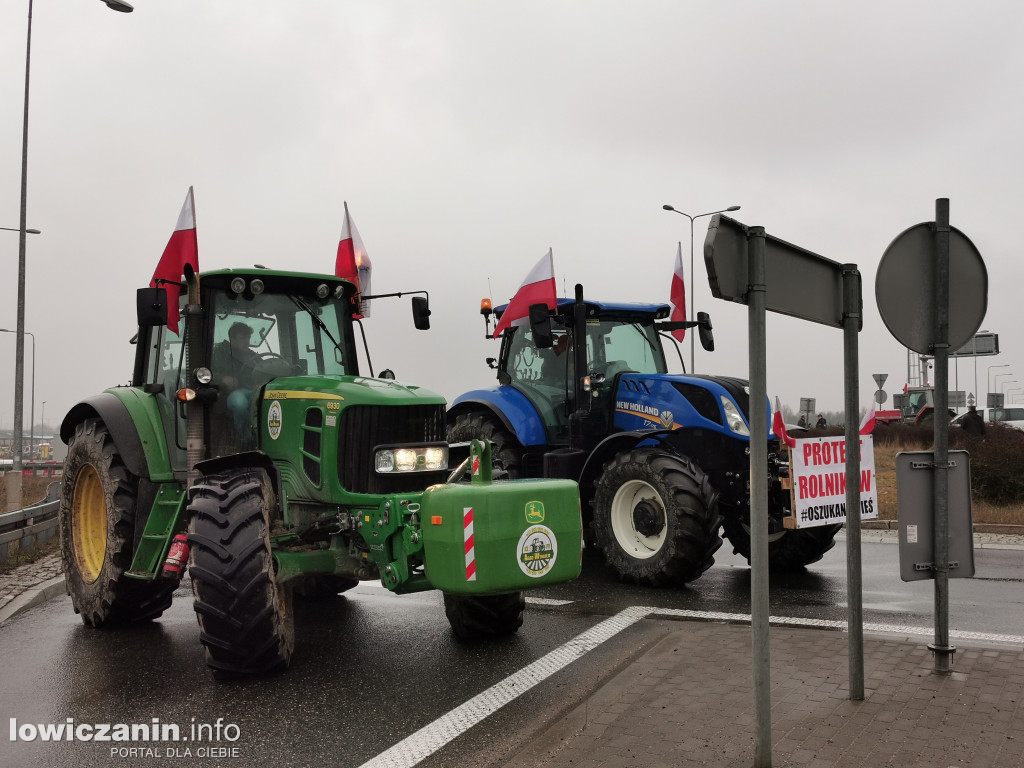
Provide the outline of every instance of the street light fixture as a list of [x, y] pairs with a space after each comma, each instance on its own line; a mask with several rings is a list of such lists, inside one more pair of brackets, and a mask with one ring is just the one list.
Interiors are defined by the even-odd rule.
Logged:
[[[27, 172], [30, 89], [30, 74], [33, 0], [29, 0], [27, 24], [24, 103], [23, 118], [23, 139], [22, 146], [19, 245], [17, 299], [14, 427], [13, 442], [13, 468], [15, 477], [14, 487], [8, 486], [8, 504], [10, 508], [21, 503], [21, 475], [23, 468], [23, 423], [24, 349], [26, 256], [27, 223]], [[121, 12], [132, 12], [132, 6], [123, 0], [101, 0], [111, 9]]]
[[[41, 234], [41, 231], [36, 229], [25, 229], [26, 234]], [[17, 232], [21, 232], [20, 229], [4, 227], [0, 227], [0, 230], [10, 231]]]
[[1017, 380], [1011, 380], [1000, 383], [1000, 391], [1005, 395], [1006, 389], [1005, 391], [1005, 386], [1008, 384], [1017, 383]]
[[[688, 315], [692, 317], [696, 317], [694, 293], [695, 284], [694, 273], [694, 232], [693, 225], [695, 219], [720, 213], [739, 210], [740, 206], [734, 205], [724, 209], [698, 214], [693, 216], [677, 209], [671, 205], [665, 204], [662, 208], [667, 211], [675, 212], [688, 218], [690, 226], [690, 276], [691, 290], [690, 305]], [[691, 349], [689, 374], [694, 374], [694, 336], [691, 329]]]
[[[34, 446], [34, 408], [35, 386], [35, 365], [36, 355], [34, 333], [26, 331], [24, 333], [32, 338], [32, 390], [30, 420], [30, 448], [29, 446], [30, 459]], [[4, 328], [0, 328], [0, 332], [14, 334], [16, 331]]]

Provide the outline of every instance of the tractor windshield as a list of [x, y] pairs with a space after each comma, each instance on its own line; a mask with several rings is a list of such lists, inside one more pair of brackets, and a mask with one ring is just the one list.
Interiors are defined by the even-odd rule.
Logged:
[[[350, 371], [344, 344], [346, 326], [340, 313], [350, 309], [349, 305], [336, 302], [311, 306], [304, 301], [285, 295], [267, 293], [248, 299], [217, 292], [214, 299], [213, 350], [211, 365], [215, 377], [229, 372], [217, 369], [246, 362], [257, 377], [266, 380], [252, 383], [258, 385], [276, 376], [287, 375], [337, 375], [355, 372], [353, 365]], [[242, 340], [232, 345], [233, 336]]]

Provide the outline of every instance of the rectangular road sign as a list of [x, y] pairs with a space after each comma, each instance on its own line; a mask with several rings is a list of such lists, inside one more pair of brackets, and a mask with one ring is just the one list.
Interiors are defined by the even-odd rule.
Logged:
[[[769, 235], [765, 235], [765, 265], [766, 309], [772, 311], [839, 328], [843, 327], [843, 288], [841, 264]], [[704, 245], [705, 262], [713, 295], [717, 298], [746, 304], [748, 289], [748, 255], [747, 248], [748, 226], [721, 214], [717, 214], [711, 219]]]
[[[934, 575], [934, 452], [901, 452], [896, 454], [897, 494], [897, 507], [899, 530], [899, 555], [902, 581], [933, 579]], [[968, 451], [948, 451], [948, 578], [971, 578], [975, 574], [971, 498], [971, 486]]]
[[999, 338], [997, 333], [976, 333], [973, 338], [957, 350], [949, 352], [950, 356], [986, 356], [999, 354]]

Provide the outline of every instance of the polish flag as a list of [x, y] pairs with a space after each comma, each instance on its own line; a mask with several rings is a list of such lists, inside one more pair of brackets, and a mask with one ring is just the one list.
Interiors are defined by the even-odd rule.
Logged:
[[529, 317], [529, 308], [531, 304], [545, 303], [549, 309], [555, 309], [557, 305], [556, 288], [554, 276], [552, 250], [550, 249], [533, 268], [509, 303], [493, 332], [492, 338], [498, 338], [503, 331], [514, 324], [518, 325]]
[[775, 406], [773, 420], [773, 431], [780, 440], [786, 445], [791, 448], [795, 448], [796, 440], [788, 436], [783, 419], [782, 408], [778, 397], [775, 398]]
[[[686, 314], [685, 283], [683, 273], [681, 242], [679, 242], [671, 285], [670, 298], [672, 309], [669, 321], [683, 321], [687, 319]], [[679, 341], [685, 340], [686, 329], [671, 330], [672, 335]]]
[[193, 188], [190, 186], [174, 230], [159, 261], [149, 287], [164, 287], [167, 294], [167, 328], [178, 334], [180, 316], [179, 303], [181, 290], [180, 286], [186, 263], [191, 266], [194, 272], [198, 273], [198, 253]]
[[360, 298], [371, 293], [370, 288], [372, 265], [358, 232], [350, 216], [346, 201], [344, 205], [345, 214], [336, 259], [335, 275], [349, 280], [356, 285], [360, 296], [359, 309], [353, 316], [362, 317], [370, 315], [369, 303]]
[[864, 435], [871, 434], [876, 424], [876, 410], [875, 403], [873, 402], [861, 422], [859, 429], [859, 434]]

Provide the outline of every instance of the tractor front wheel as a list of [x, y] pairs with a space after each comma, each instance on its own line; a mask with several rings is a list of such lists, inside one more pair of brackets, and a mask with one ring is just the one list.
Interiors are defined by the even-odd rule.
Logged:
[[202, 644], [206, 647], [206, 662], [217, 679], [270, 673], [288, 668], [294, 645], [294, 624], [290, 586], [276, 584], [270, 541], [270, 512], [275, 506], [273, 489], [265, 469], [250, 468], [202, 477], [192, 487], [188, 506], [190, 555], [189, 565]]
[[525, 606], [525, 599], [522, 592], [493, 596], [455, 595], [444, 593], [445, 612], [454, 633], [461, 640], [472, 641], [513, 634], [522, 626]]
[[59, 516], [60, 543], [67, 590], [75, 610], [89, 626], [138, 622], [157, 618], [170, 606], [177, 581], [160, 578], [153, 580], [134, 579], [127, 576], [134, 555], [135, 523], [139, 480], [128, 470], [104, 424], [97, 419], [88, 419], [77, 426], [70, 441], [63, 471]]
[[522, 450], [516, 439], [498, 419], [490, 414], [478, 413], [462, 413], [447, 428], [447, 439], [449, 443], [465, 442], [474, 439], [489, 440], [492, 444], [492, 464], [495, 471], [503, 471], [508, 479], [515, 479], [522, 476]]
[[606, 560], [625, 582], [651, 586], [662, 586], [687, 582], [697, 578], [714, 563], [713, 556], [722, 543], [718, 533], [720, 519], [717, 510], [718, 495], [701, 469], [693, 461], [653, 448], [641, 448], [618, 455], [606, 464], [595, 485], [593, 526], [595, 539]]

